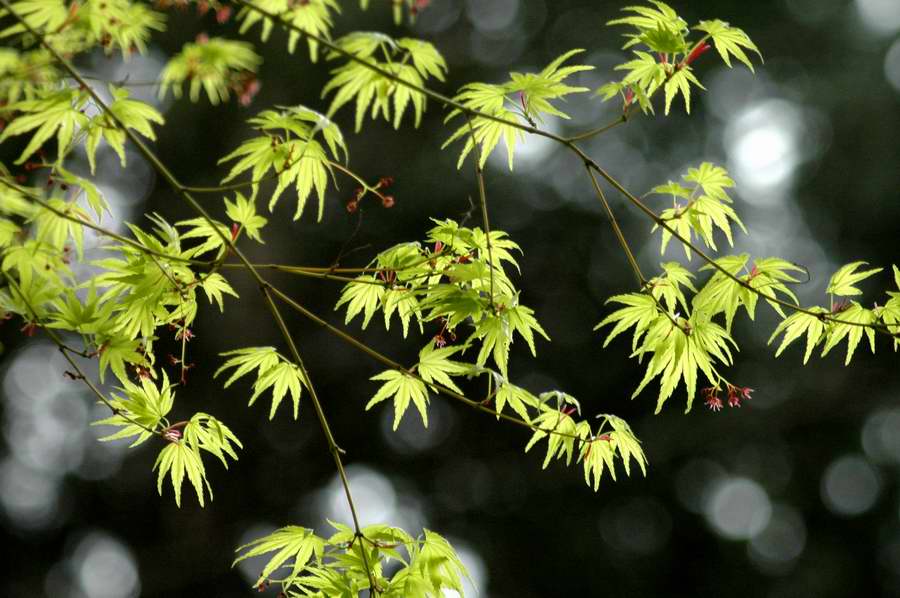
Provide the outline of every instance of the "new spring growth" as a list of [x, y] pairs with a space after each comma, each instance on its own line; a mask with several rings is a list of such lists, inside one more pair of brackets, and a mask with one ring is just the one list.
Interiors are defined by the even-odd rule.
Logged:
[[700, 56], [711, 48], [711, 45], [706, 42], [702, 42], [695, 47], [687, 57], [684, 62], [685, 65], [689, 65], [693, 62]]
[[389, 187], [395, 182], [392, 176], [380, 177], [378, 182], [374, 186], [358, 187], [354, 190], [354, 196], [346, 203], [346, 209], [348, 213], [352, 214], [357, 211], [360, 202], [364, 197], [369, 190], [380, 199], [381, 203], [384, 208], [391, 208], [395, 205], [396, 201], [393, 195], [385, 195], [380, 191]]

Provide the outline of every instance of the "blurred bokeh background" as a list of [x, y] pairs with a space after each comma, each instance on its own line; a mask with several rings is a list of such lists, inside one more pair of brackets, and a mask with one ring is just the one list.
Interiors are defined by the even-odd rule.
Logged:
[[[484, 597], [621, 596], [900, 596], [900, 367], [888, 341], [880, 338], [877, 357], [862, 348], [847, 369], [840, 350], [803, 368], [796, 346], [776, 360], [766, 343], [778, 317], [762, 306], [754, 326], [741, 316], [735, 330], [742, 347], [729, 379], [756, 389], [752, 402], [715, 414], [699, 405], [686, 415], [681, 391], [654, 417], [655, 391], [628, 400], [642, 373], [622, 339], [604, 350], [593, 327], [609, 310], [604, 299], [633, 289], [633, 279], [578, 160], [546, 140], [530, 139], [523, 145], [513, 174], [501, 154], [490, 159], [486, 179], [493, 227], [508, 231], [522, 247], [522, 302], [533, 307], [553, 341], [539, 343], [537, 360], [515, 344], [510, 377], [533, 392], [561, 389], [579, 398], [587, 413], [613, 412], [633, 423], [651, 461], [648, 477], [605, 479], [597, 495], [584, 486], [580, 469], [555, 465], [541, 472], [541, 454], [522, 455], [526, 432], [434, 397], [428, 431], [412, 416], [392, 433], [390, 406], [364, 412], [379, 365], [299, 317], [289, 319], [347, 460], [363, 522], [387, 522], [415, 532], [426, 526], [452, 539]], [[215, 500], [205, 508], [156, 496], [152, 442], [136, 450], [95, 440], [105, 432], [88, 424], [105, 414], [77, 382], [66, 381], [57, 351], [39, 335], [28, 340], [13, 322], [1, 327], [0, 512], [5, 553], [0, 592], [3, 597], [108, 598], [181, 596], [248, 597], [260, 563], [230, 569], [234, 547], [284, 524], [303, 524], [328, 534], [326, 518], [347, 520], [347, 512], [321, 432], [307, 403], [296, 422], [284, 411], [270, 423], [263, 405], [247, 409], [247, 384], [224, 391], [210, 381], [221, 350], [282, 342], [248, 276], [232, 270], [227, 274], [243, 299], [200, 314], [189, 353], [198, 365], [176, 399], [178, 412], [207, 411], [227, 422], [245, 444], [239, 460], [228, 472], [209, 462]], [[781, 257], [807, 265], [813, 280], [796, 288], [804, 303], [822, 302], [826, 279], [841, 264], [858, 259], [886, 267], [900, 260], [900, 4], [897, 0], [671, 1], [689, 22], [719, 17], [747, 30], [766, 56], [755, 77], [743, 67], [727, 70], [710, 52], [696, 66], [708, 92], [696, 96], [692, 116], [638, 117], [583, 147], [631, 190], [640, 195], [705, 159], [727, 165], [737, 182], [736, 207], [752, 234], [736, 236], [736, 251]], [[446, 94], [468, 81], [501, 81], [509, 70], [538, 69], [566, 49], [586, 48], [583, 61], [598, 68], [578, 78], [592, 89], [613, 77], [612, 67], [624, 60], [619, 32], [605, 27], [623, 2], [588, 0], [432, 0], [411, 32], [435, 43], [451, 64]], [[79, 64], [99, 79], [133, 81], [135, 94], [158, 105], [168, 119], [155, 148], [180, 179], [194, 185], [215, 184], [224, 174], [215, 162], [250, 133], [243, 120], [272, 104], [328, 107], [317, 95], [329, 68], [288, 52], [282, 32], [263, 45], [262, 88], [251, 107], [158, 100], [151, 85], [168, 56], [201, 32], [238, 38], [235, 24], [170, 10], [168, 33], [157, 38], [149, 54], [126, 63], [97, 54]], [[364, 265], [377, 249], [423, 237], [431, 216], [461, 218], [477, 193], [470, 167], [456, 171], [456, 151], [439, 151], [447, 132], [442, 107], [432, 103], [419, 130], [369, 121], [361, 134], [352, 134], [351, 111], [340, 112], [353, 168], [370, 179], [395, 176], [395, 208], [362, 203], [360, 225], [342, 265]], [[291, 222], [292, 206], [285, 196], [271, 219], [265, 246], [246, 246], [255, 261], [329, 265], [354, 232], [358, 218], [343, 209], [355, 185], [347, 181], [330, 193], [323, 222]], [[127, 170], [106, 154], [98, 170], [103, 189], [115, 206], [115, 227], [153, 210], [174, 221], [189, 213], [137, 153], [129, 153]], [[620, 107], [582, 94], [566, 102], [571, 121], [546, 123], [549, 129], [571, 135], [613, 119]], [[647, 272], [663, 261], [647, 221], [612, 192], [609, 196]], [[276, 283], [334, 323], [339, 284], [279, 276]], [[376, 0], [366, 15], [348, 1], [335, 34], [361, 29], [406, 34], [391, 23], [388, 2]], [[409, 362], [425, 338], [404, 342], [375, 321], [365, 335], [374, 347]], [[887, 272], [865, 284], [866, 302], [883, 301], [892, 279]], [[206, 196], [210, 208], [221, 214], [221, 197]], [[684, 259], [674, 244], [665, 259]]]

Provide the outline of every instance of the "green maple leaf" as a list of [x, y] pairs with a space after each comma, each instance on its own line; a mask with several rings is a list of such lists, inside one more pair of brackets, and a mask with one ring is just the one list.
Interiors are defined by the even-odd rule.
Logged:
[[393, 400], [395, 412], [393, 424], [393, 429], [396, 430], [411, 401], [419, 412], [425, 428], [428, 424], [427, 408], [428, 400], [428, 392], [424, 382], [404, 372], [396, 370], [387, 370], [370, 378], [374, 381], [383, 381], [384, 383], [366, 405], [365, 409], [368, 410], [377, 404], [390, 398]]

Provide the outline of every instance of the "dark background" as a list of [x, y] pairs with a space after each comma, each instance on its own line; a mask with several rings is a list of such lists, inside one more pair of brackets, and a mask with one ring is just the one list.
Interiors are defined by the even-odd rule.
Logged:
[[[900, 529], [897, 470], [900, 459], [900, 376], [890, 342], [879, 337], [877, 357], [861, 344], [851, 367], [843, 368], [843, 347], [801, 369], [802, 350], [794, 346], [776, 360], [766, 342], [779, 318], [761, 304], [755, 325], [739, 315], [734, 333], [742, 348], [728, 378], [756, 389], [752, 402], [715, 414], [698, 404], [686, 415], [680, 388], [656, 417], [654, 384], [634, 401], [628, 400], [642, 373], [622, 339], [606, 348], [592, 327], [610, 311], [604, 299], [633, 289], [633, 277], [578, 161], [565, 151], [537, 140], [527, 142], [512, 174], [502, 154], [489, 162], [486, 179], [493, 228], [506, 230], [522, 247], [522, 303], [533, 307], [553, 342], [539, 342], [536, 360], [520, 342], [513, 346], [511, 378], [536, 393], [557, 388], [580, 398], [586, 414], [616, 413], [632, 423], [651, 461], [648, 476], [605, 480], [596, 495], [583, 484], [581, 467], [541, 469], [542, 453], [521, 454], [527, 433], [435, 396], [427, 432], [412, 415], [392, 434], [390, 406], [362, 411], [377, 386], [367, 378], [381, 370], [377, 363], [299, 317], [288, 318], [346, 458], [362, 518], [419, 530], [424, 526], [450, 537], [470, 566], [482, 596], [805, 596], [900, 595]], [[210, 380], [224, 349], [283, 343], [248, 275], [232, 270], [227, 275], [243, 299], [200, 313], [190, 350], [197, 367], [176, 401], [176, 416], [206, 410], [229, 424], [245, 445], [229, 472], [207, 460], [216, 500], [202, 510], [189, 493], [179, 510], [168, 486], [156, 496], [152, 442], [131, 451], [94, 442], [102, 432], [86, 425], [103, 414], [75, 383], [66, 383], [46, 341], [22, 339], [14, 322], [3, 326], [2, 526], [6, 553], [0, 595], [18, 597], [249, 596], [257, 567], [229, 569], [234, 547], [277, 526], [300, 523], [327, 535], [326, 517], [347, 519], [330, 457], [308, 401], [295, 423], [284, 409], [269, 423], [264, 401], [248, 410], [246, 382], [224, 391]], [[678, 104], [671, 117], [639, 117], [583, 147], [639, 196], [705, 159], [726, 165], [738, 181], [736, 206], [751, 234], [737, 234], [735, 250], [781, 257], [807, 265], [813, 281], [796, 289], [806, 304], [823, 303], [826, 280], [840, 264], [859, 259], [888, 269], [864, 284], [866, 304], [885, 301], [891, 263], [899, 263], [900, 5], [894, 0], [781, 0], [772, 2], [672, 2], [688, 22], [719, 17], [745, 29], [765, 55], [754, 79], [742, 66], [728, 72], [712, 52], [696, 64], [708, 92], [695, 95], [690, 118]], [[412, 32], [435, 43], [449, 60], [448, 94], [467, 81], [502, 81], [509, 70], [537, 70], [566, 49], [586, 48], [581, 60], [598, 68], [579, 79], [592, 90], [613, 76], [611, 67], [623, 61], [619, 32], [602, 25], [617, 14], [618, 2], [519, 0], [434, 0]], [[364, 265], [373, 253], [401, 241], [423, 239], [431, 217], [462, 217], [476, 194], [470, 163], [456, 171], [457, 148], [439, 151], [448, 133], [442, 107], [432, 103], [419, 130], [369, 121], [354, 135], [351, 107], [337, 115], [348, 140], [351, 167], [368, 179], [395, 176], [393, 210], [364, 201], [361, 225], [341, 265]], [[292, 57], [279, 31], [263, 46], [255, 29], [248, 34], [264, 57], [261, 91], [251, 107], [168, 101], [156, 151], [184, 183], [213, 185], [225, 174], [215, 163], [250, 133], [243, 120], [272, 104], [328, 107], [317, 95], [328, 73], [323, 61], [311, 66], [302, 44]], [[315, 224], [312, 209], [295, 224], [291, 194], [283, 196], [265, 231], [266, 245], [245, 244], [254, 260], [310, 265], [330, 265], [358, 224], [343, 208], [355, 184], [343, 178], [340, 191], [329, 190], [324, 220]], [[157, 211], [171, 221], [190, 216], [186, 206], [131, 153], [127, 171], [106, 159], [100, 173], [121, 218], [140, 221], [140, 212]], [[101, 78], [129, 77], [141, 94], [140, 77], [152, 79], [161, 59], [201, 31], [237, 38], [236, 26], [170, 10], [169, 32], [158, 37], [151, 57], [126, 65], [95, 56], [81, 65]], [[273, 276], [274, 283], [337, 325], [338, 283]], [[662, 261], [648, 222], [610, 190], [609, 196], [646, 273]], [[571, 135], [614, 119], [618, 106], [581, 93], [565, 102], [573, 121], [548, 126]], [[377, 316], [363, 337], [384, 353], [409, 363], [426, 339], [385, 332]], [[349, 2], [334, 35], [360, 29], [406, 34], [392, 25], [386, 1], [362, 14]], [[219, 196], [205, 196], [210, 208], [224, 219]], [[664, 259], [684, 259], [674, 243]], [[359, 335], [359, 319], [347, 328]]]

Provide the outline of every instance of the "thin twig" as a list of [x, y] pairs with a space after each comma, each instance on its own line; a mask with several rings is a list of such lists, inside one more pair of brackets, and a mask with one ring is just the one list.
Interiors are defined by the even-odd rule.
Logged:
[[[261, 289], [269, 309], [287, 343], [293, 359], [300, 370], [304, 382], [310, 394], [312, 404], [321, 428], [324, 432], [329, 449], [340, 477], [353, 522], [357, 537], [363, 537], [355, 503], [351, 494], [349, 482], [341, 457], [342, 452], [335, 439], [314, 386], [294, 340], [277, 306], [272, 299], [271, 294], [274, 290], [268, 283], [264, 283]], [[362, 558], [369, 579], [371, 591], [376, 595], [381, 591], [377, 584], [368, 561], [365, 549], [361, 547]]]
[[586, 165], [586, 169], [591, 179], [595, 192], [603, 205], [618, 240], [638, 281], [638, 286], [642, 288], [645, 286], [647, 281], [642, 272], [610, 206], [601, 187], [589, 166]]
[[482, 160], [481, 149], [476, 139], [475, 132], [470, 116], [467, 112], [465, 115], [469, 128], [474, 152], [474, 165], [479, 194], [482, 222], [484, 229], [488, 258], [490, 285], [490, 303], [491, 311], [495, 313], [497, 312], [494, 300], [494, 262], [492, 250], [491, 233], [488, 214], [487, 201], [483, 169], [481, 164]]

